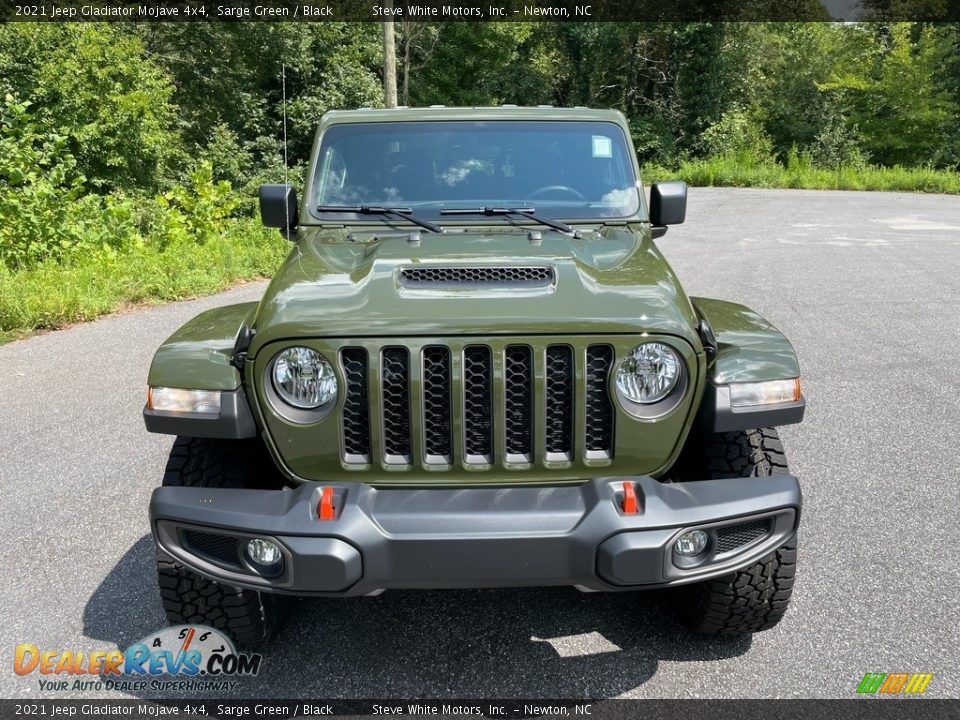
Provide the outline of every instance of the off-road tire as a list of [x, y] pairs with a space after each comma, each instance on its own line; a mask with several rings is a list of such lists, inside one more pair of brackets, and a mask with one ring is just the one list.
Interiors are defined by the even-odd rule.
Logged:
[[[205, 578], [184, 567], [162, 550], [157, 551], [157, 571], [162, 605], [170, 624], [196, 624], [209, 626], [228, 634], [239, 647], [252, 647], [268, 642], [276, 633], [289, 611], [289, 597], [238, 588]], [[264, 451], [259, 440], [239, 441], [178, 437], [171, 450], [162, 485], [219, 488], [265, 487], [276, 481], [276, 475], [261, 473]]]
[[765, 428], [756, 430], [738, 431], [714, 434], [705, 442], [706, 467], [707, 479], [742, 477], [758, 477], [788, 473], [787, 461], [781, 440], [775, 428]]
[[[680, 587], [672, 591], [672, 604], [681, 623], [691, 629], [705, 634], [735, 636], [750, 634], [774, 627], [782, 618], [789, 604], [795, 577], [797, 554], [797, 540], [795, 535], [783, 545], [752, 565], [712, 580]], [[715, 434], [708, 439], [703, 449], [708, 479], [743, 477], [761, 477], [788, 472], [786, 458], [776, 429], [762, 429]]]
[[163, 479], [163, 486], [188, 486], [214, 488], [278, 489], [285, 482], [272, 461], [264, 444], [259, 438], [240, 440], [229, 440], [185, 437], [181, 436], [176, 438], [168, 458]]

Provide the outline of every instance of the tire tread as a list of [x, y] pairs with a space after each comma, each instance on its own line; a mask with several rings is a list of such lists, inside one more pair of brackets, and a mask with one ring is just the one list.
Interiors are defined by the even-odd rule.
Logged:
[[[752, 565], [715, 579], [680, 587], [673, 591], [674, 605], [682, 625], [702, 633], [714, 635], [738, 636], [770, 629], [780, 622], [789, 605], [796, 575], [797, 539], [795, 535], [783, 545]], [[777, 431], [772, 428], [714, 434], [704, 445], [708, 478], [715, 479], [742, 477], [761, 477], [789, 472], [784, 450]]]
[[[281, 626], [289, 608], [289, 597], [238, 588], [203, 577], [182, 565], [162, 550], [157, 551], [157, 574], [162, 606], [170, 624], [198, 624], [210, 626], [229, 635], [240, 647], [254, 647], [268, 642]], [[216, 488], [237, 488], [262, 486], [265, 478], [273, 482], [273, 476], [260, 472], [263, 449], [252, 445], [252, 441], [228, 441], [203, 438], [178, 437], [172, 447], [163, 478], [163, 485]]]

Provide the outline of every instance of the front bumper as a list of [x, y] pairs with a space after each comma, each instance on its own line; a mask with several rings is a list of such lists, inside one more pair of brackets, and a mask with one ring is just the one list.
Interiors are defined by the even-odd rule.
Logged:
[[[801, 496], [798, 479], [786, 474], [760, 478], [737, 478], [665, 485], [649, 477], [596, 478], [575, 486], [484, 488], [376, 488], [362, 483], [307, 483], [286, 491], [165, 487], [155, 489], [149, 508], [154, 537], [159, 548], [202, 575], [237, 586], [301, 595], [368, 595], [390, 588], [445, 588], [574, 585], [583, 590], [615, 590], [660, 587], [705, 580], [751, 564], [794, 535], [799, 521]], [[282, 570], [273, 577], [262, 577], [244, 557], [248, 538], [265, 537], [280, 545], [283, 555]], [[712, 539], [700, 563], [674, 563], [672, 544], [684, 530], [704, 528]], [[318, 509], [324, 487], [332, 487], [334, 519], [319, 520]], [[634, 488], [639, 507], [636, 515], [623, 513], [624, 481]]]

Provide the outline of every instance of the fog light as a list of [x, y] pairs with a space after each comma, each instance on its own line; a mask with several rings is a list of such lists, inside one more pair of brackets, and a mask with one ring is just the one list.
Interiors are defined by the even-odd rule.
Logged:
[[682, 534], [677, 540], [674, 546], [674, 551], [678, 556], [685, 557], [693, 557], [699, 555], [706, 548], [709, 538], [708, 534], [701, 530], [694, 530]]
[[247, 548], [247, 552], [250, 558], [257, 564], [266, 567], [271, 567], [279, 563], [282, 559], [282, 555], [279, 546], [270, 540], [257, 538], [248, 542]]

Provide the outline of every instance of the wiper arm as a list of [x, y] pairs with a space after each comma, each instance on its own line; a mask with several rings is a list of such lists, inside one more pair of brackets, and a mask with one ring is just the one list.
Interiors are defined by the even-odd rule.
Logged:
[[360, 205], [358, 206], [318, 206], [313, 209], [317, 212], [350, 212], [359, 214], [374, 215], [394, 215], [405, 219], [431, 232], [437, 233], [441, 233], [442, 229], [438, 226], [426, 220], [416, 217], [411, 208], [399, 207], [389, 207]]
[[486, 216], [503, 215], [519, 215], [566, 234], [574, 234], [573, 228], [564, 223], [537, 215], [535, 208], [500, 208], [486, 206], [475, 208], [452, 208], [440, 210], [440, 215], [470, 215], [481, 214]]

